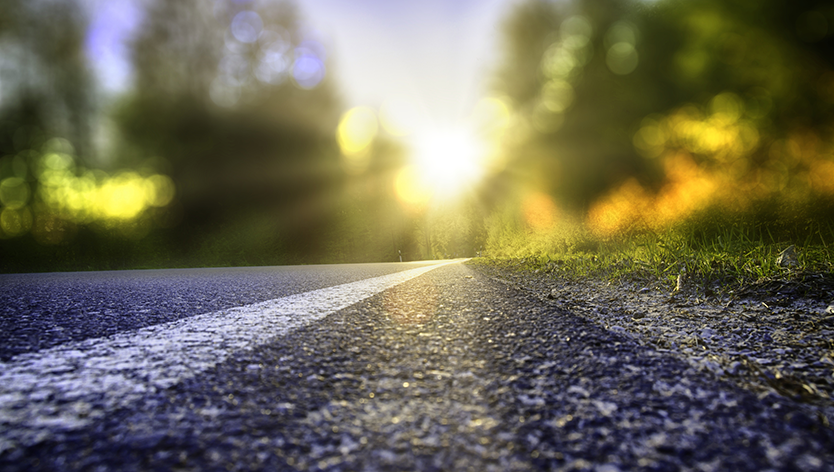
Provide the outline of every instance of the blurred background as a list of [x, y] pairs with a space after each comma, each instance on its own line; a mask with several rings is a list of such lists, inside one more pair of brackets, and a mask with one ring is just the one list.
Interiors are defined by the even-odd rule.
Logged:
[[642, 233], [684, 228], [708, 238], [729, 222], [744, 225], [779, 241], [834, 242], [834, 8], [826, 2], [675, 0], [524, 0], [389, 2], [376, 1], [283, 0], [6, 0], [0, 4], [0, 268], [3, 272], [394, 261], [473, 256], [481, 251], [498, 256], [591, 250], [599, 243]]

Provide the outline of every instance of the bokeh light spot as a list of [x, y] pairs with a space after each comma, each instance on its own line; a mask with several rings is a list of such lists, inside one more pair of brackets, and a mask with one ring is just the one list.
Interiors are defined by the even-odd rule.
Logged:
[[431, 187], [422, 175], [417, 170], [414, 166], [409, 166], [400, 170], [395, 178], [394, 182], [395, 192], [400, 201], [407, 204], [415, 207], [419, 207], [426, 204], [432, 195], [432, 191]]
[[577, 49], [585, 46], [589, 43], [593, 30], [591, 25], [587, 18], [577, 15], [566, 19], [561, 25], [560, 30], [560, 34], [566, 46], [573, 49]]
[[[817, 132], [806, 130], [792, 132], [789, 137], [766, 142], [768, 147], [762, 148], [763, 137], [754, 121], [749, 119], [748, 108], [759, 109], [768, 106], [766, 90], [756, 89], [747, 102], [734, 93], [726, 92], [716, 95], [707, 101], [705, 106], [690, 104], [682, 106], [666, 116], [652, 115], [644, 119], [633, 138], [634, 146], [642, 155], [658, 159], [663, 171], [664, 183], [658, 191], [649, 191], [634, 179], [630, 179], [593, 204], [587, 215], [589, 225], [598, 235], [609, 236], [646, 229], [660, 230], [675, 224], [706, 208], [719, 207], [733, 211], [747, 211], [754, 205], [779, 199], [795, 204], [834, 194], [834, 165]], [[760, 98], [764, 104], [756, 104]]]
[[543, 86], [541, 94], [541, 100], [545, 107], [552, 112], [557, 113], [562, 113], [572, 104], [574, 97], [574, 91], [572, 86], [564, 80], [550, 80]]
[[309, 54], [314, 56], [322, 61], [326, 60], [327, 56], [327, 51], [324, 45], [320, 42], [316, 40], [312, 39], [304, 39], [298, 46], [297, 50], [305, 51]]
[[142, 178], [137, 174], [133, 172], [125, 172], [114, 177], [105, 183], [100, 190], [100, 196], [99, 203], [104, 214], [109, 217], [120, 219], [128, 219], [136, 217], [144, 208], [147, 201], [147, 189]]
[[44, 166], [50, 170], [61, 171], [71, 168], [74, 163], [73, 158], [69, 155], [64, 153], [54, 152], [44, 156], [42, 161]]
[[25, 180], [29, 175], [29, 165], [27, 164], [27, 160], [24, 153], [18, 153], [17, 155], [0, 158], [0, 181], [4, 177], [11, 176], [18, 177]]
[[2, 230], [2, 236], [7, 237], [13, 237], [22, 235], [29, 231], [32, 225], [32, 216], [28, 207], [16, 209], [6, 207], [0, 213], [0, 230]]
[[325, 67], [322, 61], [317, 57], [311, 54], [297, 51], [297, 57], [293, 65], [292, 74], [296, 84], [303, 89], [310, 89], [314, 88], [324, 79], [325, 73]]
[[167, 205], [173, 200], [175, 193], [175, 187], [171, 178], [167, 176], [157, 174], [149, 177], [146, 181], [150, 187], [148, 202], [151, 206], [158, 207], [162, 207]]
[[287, 62], [280, 60], [269, 62], [263, 61], [259, 62], [255, 70], [255, 75], [260, 82], [276, 85], [282, 83], [286, 76]]
[[238, 103], [241, 93], [240, 87], [230, 84], [220, 78], [216, 78], [211, 84], [209, 92], [210, 97], [215, 104], [224, 107], [231, 107]]
[[639, 61], [639, 57], [634, 45], [626, 42], [619, 42], [612, 45], [608, 50], [606, 57], [606, 64], [612, 72], [618, 75], [625, 75], [629, 74], [635, 70]]
[[744, 108], [744, 104], [738, 96], [732, 93], [727, 92], [718, 95], [713, 98], [710, 103], [710, 107], [713, 114], [719, 119], [727, 123], [733, 123], [739, 120], [743, 114]]
[[263, 29], [263, 22], [259, 14], [253, 11], [246, 10], [238, 13], [233, 19], [230, 27], [233, 35], [237, 40], [243, 43], [253, 43], [257, 41]]
[[28, 185], [22, 178], [16, 177], [11, 177], [5, 179], [0, 182], [0, 201], [7, 209], [16, 210], [22, 208], [28, 203], [31, 192]]
[[635, 25], [626, 21], [618, 21], [611, 26], [607, 32], [604, 39], [605, 46], [608, 48], [618, 43], [626, 43], [636, 47], [638, 40], [638, 31]]
[[651, 203], [651, 197], [635, 179], [629, 179], [625, 183], [605, 197], [596, 202], [588, 212], [587, 223], [592, 232], [606, 237], [634, 229], [634, 223], [642, 221], [642, 216], [649, 214], [647, 208]]
[[564, 114], [554, 112], [541, 101], [534, 109], [532, 113], [531, 120], [534, 129], [542, 133], [551, 133], [559, 130], [564, 123], [565, 119]]
[[552, 228], [555, 224], [557, 219], [558, 211], [554, 201], [550, 196], [540, 192], [535, 192], [527, 196], [522, 203], [522, 208], [524, 220], [529, 227], [535, 231], [546, 231]]
[[275, 85], [281, 83], [285, 78], [290, 67], [290, 59], [286, 56], [291, 46], [282, 33], [271, 31], [265, 31], [262, 35], [262, 39], [266, 39], [265, 45], [261, 49], [258, 63], [255, 69], [255, 76], [262, 82]]
[[218, 65], [219, 78], [228, 84], [237, 86], [243, 84], [248, 80], [249, 74], [249, 64], [246, 58], [238, 54], [229, 54], [223, 57]]
[[[34, 223], [28, 225], [36, 239], [46, 244], [56, 244], [72, 234], [74, 225], [101, 222], [109, 226], [115, 224], [120, 227], [142, 228], [141, 216], [151, 207], [164, 207], [171, 203], [175, 195], [175, 186], [170, 177], [159, 174], [145, 176], [136, 172], [122, 172], [112, 176], [100, 170], [87, 170], [77, 167], [72, 157], [61, 153], [54, 152], [35, 157], [37, 185], [31, 205], [25, 208], [32, 208]], [[15, 216], [11, 213], [6, 215], [8, 227]], [[27, 227], [25, 214], [20, 214], [23, 227]]]
[[642, 121], [641, 127], [635, 135], [633, 142], [638, 151], [643, 155], [651, 158], [658, 157], [664, 150], [668, 137], [663, 125], [650, 117]]
[[337, 140], [343, 154], [349, 156], [355, 155], [363, 152], [373, 143], [378, 131], [378, 123], [375, 113], [370, 108], [364, 107], [356, 107], [343, 114], [337, 129]]
[[559, 44], [553, 44], [546, 50], [542, 60], [542, 71], [547, 77], [554, 78], [562, 78], [569, 77], [579, 64], [579, 62], [571, 51], [563, 47]]

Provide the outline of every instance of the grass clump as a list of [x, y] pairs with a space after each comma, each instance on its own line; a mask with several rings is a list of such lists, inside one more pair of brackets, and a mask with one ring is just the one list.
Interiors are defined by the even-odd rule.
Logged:
[[[793, 281], [824, 280], [833, 282], [819, 288], [827, 296], [827, 285], [834, 285], [832, 270], [832, 244], [834, 240], [834, 224], [828, 221], [798, 217], [790, 220], [730, 216], [713, 212], [659, 231], [641, 228], [613, 237], [600, 237], [574, 223], [569, 227], [556, 227], [547, 232], [534, 232], [518, 227], [513, 231], [492, 232], [487, 255], [497, 260], [512, 260], [512, 266], [519, 270], [546, 274], [574, 280], [590, 278], [621, 282], [630, 281], [674, 292], [684, 280], [689, 289], [708, 294], [738, 292], [769, 281]], [[786, 257], [780, 264], [780, 254], [791, 246], [796, 258]]]

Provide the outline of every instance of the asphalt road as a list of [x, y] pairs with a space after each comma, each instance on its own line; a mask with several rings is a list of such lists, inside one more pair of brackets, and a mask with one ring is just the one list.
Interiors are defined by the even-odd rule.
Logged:
[[31, 274], [0, 274], [0, 362], [8, 361], [14, 355], [51, 347], [68, 342], [105, 336], [201, 314], [264, 301], [425, 266], [431, 264], [415, 262], [396, 264], [363, 264], [152, 270]]
[[462, 263], [435, 266], [413, 264], [12, 276], [0, 277], [4, 363], [0, 364], [0, 470], [670, 470], [833, 470], [834, 434], [824, 418], [810, 417], [800, 406], [776, 395], [756, 395], [719, 381], [681, 361], [541, 301]]

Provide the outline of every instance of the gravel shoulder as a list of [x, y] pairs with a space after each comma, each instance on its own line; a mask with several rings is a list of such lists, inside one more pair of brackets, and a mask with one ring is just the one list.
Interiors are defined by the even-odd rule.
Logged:
[[477, 270], [494, 279], [526, 292], [547, 304], [564, 309], [659, 352], [681, 359], [702, 375], [729, 382], [762, 396], [781, 398], [779, 404], [791, 403], [799, 406], [828, 428], [834, 420], [834, 317], [827, 308], [834, 294], [826, 290], [810, 290], [806, 284], [775, 280], [746, 287], [733, 293], [706, 295], [691, 288], [673, 291], [645, 282], [624, 281], [616, 283], [593, 279], [567, 280], [547, 273], [518, 270], [518, 262], [496, 262], [476, 266]]
[[[534, 287], [535, 278], [515, 277], [508, 271], [456, 264], [439, 268], [279, 338], [274, 343], [238, 353], [199, 376], [147, 396], [130, 408], [111, 411], [84, 429], [60, 431], [45, 429], [43, 436], [24, 447], [0, 453], [0, 470], [465, 470], [498, 471], [555, 470], [831, 470], [834, 465], [834, 433], [815, 412], [823, 408], [791, 400], [776, 391], [757, 392], [692, 364], [689, 358], [645, 342], [625, 328], [618, 329], [567, 306], [569, 296], [555, 301]], [[97, 398], [83, 398], [73, 406], [95, 409]]]

